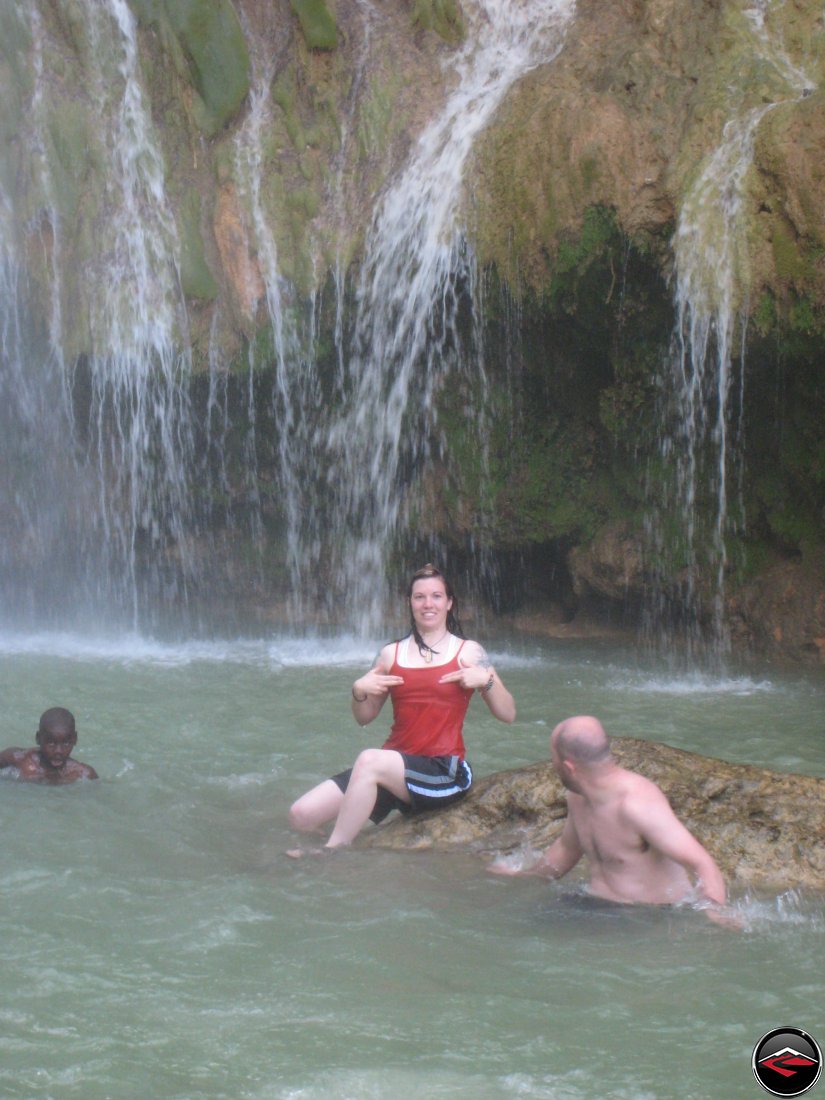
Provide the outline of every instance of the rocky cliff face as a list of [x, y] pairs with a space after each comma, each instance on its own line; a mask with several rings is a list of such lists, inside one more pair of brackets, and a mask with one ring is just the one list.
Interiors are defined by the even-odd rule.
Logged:
[[[479, 237], [486, 254], [506, 271], [508, 259], [523, 280], [542, 287], [554, 276], [561, 241], [580, 225], [588, 208], [598, 204], [614, 210], [622, 230], [629, 238], [648, 237], [667, 272], [670, 233], [685, 195], [700, 166], [722, 140], [724, 128], [736, 115], [763, 104], [776, 104], [764, 117], [757, 134], [753, 185], [748, 205], [749, 283], [741, 288], [755, 308], [765, 292], [787, 309], [794, 296], [808, 297], [820, 308], [825, 300], [825, 268], [822, 263], [823, 231], [819, 194], [825, 113], [820, 84], [825, 76], [822, 55], [825, 27], [816, 4], [767, 7], [764, 36], [753, 29], [753, 9], [713, 1], [696, 5], [689, 15], [669, 0], [603, 5], [586, 1], [578, 5], [576, 19], [559, 63], [531, 74], [516, 87], [479, 151]], [[800, 82], [789, 84], [791, 58]]]
[[[729, 137], [732, 122], [755, 116], [735, 256], [735, 311], [742, 375], [731, 477], [740, 492], [724, 570], [736, 642], [807, 660], [822, 660], [825, 625], [819, 612], [790, 612], [768, 598], [777, 569], [816, 608], [825, 594], [825, 396], [821, 368], [825, 331], [825, 214], [822, 203], [825, 139], [825, 21], [814, 0], [758, 5], [707, 0], [686, 10], [674, 0], [579, 1], [558, 57], [517, 80], [474, 145], [459, 214], [485, 287], [482, 316], [492, 408], [485, 422], [490, 446], [482, 472], [465, 395], [445, 390], [438, 399], [441, 438], [428, 469], [412, 476], [408, 514], [419, 517], [421, 533], [458, 559], [478, 534], [480, 480], [489, 506], [483, 520], [493, 557], [504, 563], [494, 593], [499, 610], [538, 600], [559, 603], [570, 617], [587, 601], [637, 609], [656, 576], [666, 573], [667, 599], [678, 602], [684, 579], [678, 552], [664, 569], [643, 545], [652, 487], [667, 476], [662, 457], [661, 365], [674, 335], [674, 234], [704, 167]], [[352, 296], [336, 304], [334, 286], [355, 287], [365, 239], [379, 198], [456, 82], [450, 64], [468, 33], [467, 14], [456, 0], [217, 0], [133, 0], [138, 71], [163, 159], [163, 179], [179, 245], [179, 274], [193, 365], [268, 368], [267, 262], [255, 218], [266, 220], [286, 311], [314, 317], [313, 356], [322, 375], [335, 373], [336, 310], [352, 308]], [[62, 354], [69, 364], [95, 354], [95, 282], [105, 278], [108, 157], [100, 129], [96, 24], [107, 17], [104, 4], [41, 0], [25, 19], [13, 5], [2, 15], [0, 134], [8, 150], [0, 180], [12, 203], [32, 286], [39, 289], [43, 317], [60, 315]], [[84, 273], [84, 281], [62, 280], [55, 304], [54, 266]], [[707, 246], [720, 225], [709, 221]]]

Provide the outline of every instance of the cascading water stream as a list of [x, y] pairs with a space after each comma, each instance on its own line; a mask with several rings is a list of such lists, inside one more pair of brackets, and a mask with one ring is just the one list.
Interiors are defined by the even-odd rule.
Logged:
[[[124, 0], [83, 0], [76, 29], [86, 71], [90, 118], [96, 118], [96, 131], [88, 133], [89, 153], [108, 165], [104, 193], [91, 197], [97, 246], [90, 268], [69, 283], [60, 263], [64, 227], [60, 212], [60, 177], [53, 174], [61, 159], [53, 147], [61, 88], [59, 78], [41, 60], [52, 47], [44, 21], [22, 3], [15, 6], [16, 19], [31, 33], [31, 97], [22, 107], [24, 128], [34, 136], [27, 194], [5, 194], [3, 226], [4, 277], [16, 292], [3, 300], [3, 328], [22, 334], [29, 311], [26, 290], [19, 278], [17, 227], [27, 225], [26, 210], [35, 208], [51, 275], [49, 333], [26, 332], [15, 341], [4, 339], [2, 371], [17, 402], [15, 439], [28, 435], [45, 441], [31, 476], [17, 484], [13, 514], [29, 513], [45, 573], [28, 579], [30, 610], [34, 616], [60, 618], [70, 603], [111, 619], [125, 616], [132, 625], [172, 594], [184, 600], [189, 573], [186, 534], [192, 449], [190, 429], [187, 314], [178, 280], [178, 241], [165, 193], [163, 166], [140, 79], [135, 18]], [[62, 349], [72, 346], [71, 325], [87, 325], [90, 354], [70, 362]], [[174, 556], [174, 568], [157, 564]]]
[[[95, 73], [97, 92], [102, 103], [112, 99], [112, 168], [107, 178], [113, 215], [107, 229], [112, 251], [100, 285], [108, 287], [98, 316], [92, 321], [95, 351], [90, 360], [96, 445], [101, 490], [100, 509], [106, 542], [124, 560], [136, 622], [140, 611], [137, 542], [142, 536], [151, 545], [175, 544], [180, 558], [179, 581], [187, 584], [186, 537], [192, 445], [190, 434], [188, 340], [184, 299], [179, 287], [177, 235], [165, 193], [164, 172], [139, 74], [135, 20], [125, 0], [109, 0], [101, 8], [97, 0], [85, 0], [94, 57], [110, 58], [111, 64]], [[96, 39], [108, 19], [114, 26], [114, 56]]]
[[[26, 274], [17, 254], [14, 209], [5, 191], [0, 191], [0, 361], [0, 451], [4, 474], [0, 484], [0, 503], [5, 522], [0, 565], [5, 582], [4, 598], [10, 602], [9, 612], [28, 615], [32, 610], [30, 577], [44, 572], [67, 539], [59, 518], [64, 509], [79, 504], [61, 490], [60, 470], [71, 429], [59, 366], [51, 352], [47, 335], [35, 326], [26, 309], [27, 293]], [[35, 384], [29, 367], [35, 354], [44, 366]], [[57, 595], [49, 584], [49, 595]]]
[[[37, 11], [30, 14], [32, 89], [28, 110], [28, 169], [38, 191], [37, 213], [31, 220], [45, 251], [50, 251], [52, 288], [50, 316], [45, 324], [38, 324], [28, 310], [29, 288], [20, 231], [22, 220], [15, 201], [16, 166], [11, 158], [0, 161], [0, 385], [0, 445], [4, 474], [0, 482], [0, 500], [7, 530], [2, 542], [2, 571], [6, 581], [4, 596], [12, 613], [32, 613], [32, 576], [44, 576], [47, 599], [57, 599], [61, 585], [52, 564], [61, 551], [77, 548], [61, 521], [66, 509], [82, 511], [86, 501], [65, 493], [61, 475], [72, 434], [72, 420], [61, 348], [60, 217], [48, 165], [43, 86], [42, 28]], [[5, 11], [3, 31], [11, 40], [25, 25], [25, 13], [16, 9]]]
[[[27, 536], [4, 543], [4, 563], [19, 582], [6, 587], [4, 613], [59, 621], [80, 606], [94, 617], [146, 627], [167, 601], [182, 606], [199, 574], [193, 545], [205, 496], [245, 501], [238, 514], [250, 517], [253, 539], [264, 540], [261, 484], [276, 502], [294, 616], [301, 617], [301, 594], [350, 589], [354, 575], [368, 598], [356, 597], [365, 630], [379, 620], [387, 552], [405, 517], [404, 491], [438, 445], [433, 396], [453, 371], [469, 378], [468, 414], [482, 418], [486, 396], [474, 265], [459, 225], [466, 162], [473, 142], [516, 79], [558, 53], [574, 9], [572, 0], [525, 3], [485, 0], [466, 5], [466, 44], [452, 54], [451, 94], [436, 120], [426, 128], [404, 173], [388, 187], [372, 225], [358, 288], [355, 322], [346, 321], [345, 224], [339, 224], [334, 400], [322, 392], [315, 355], [315, 298], [306, 312], [280, 271], [271, 197], [266, 191], [265, 148], [272, 126], [275, 27], [243, 25], [252, 62], [251, 92], [234, 141], [233, 177], [259, 282], [248, 294], [250, 318], [265, 304], [272, 348], [261, 372], [260, 345], [251, 348], [246, 407], [235, 408], [217, 335], [211, 345], [203, 426], [196, 424], [186, 306], [179, 282], [179, 243], [141, 66], [135, 14], [124, 0], [80, 0], [75, 11], [71, 71], [48, 63], [61, 48], [51, 10], [30, 8], [20, 0], [3, 18], [15, 22], [16, 64], [30, 75], [19, 108], [24, 164], [2, 163], [3, 384], [12, 438], [3, 459], [21, 475], [8, 480], [4, 512]], [[54, 139], [66, 86], [83, 88], [76, 117], [83, 153], [106, 171], [90, 175], [82, 206], [69, 208]], [[364, 33], [356, 54], [342, 148], [365, 95], [372, 32], [384, 15], [370, 0], [354, 0]], [[30, 242], [33, 210], [47, 263], [51, 310], [44, 324], [34, 322], [21, 250]], [[61, 257], [72, 254], [70, 233], [93, 233], [98, 246], [81, 278], [70, 278]], [[341, 174], [331, 182], [338, 220], [347, 221], [347, 186]], [[243, 416], [246, 439], [240, 464], [225, 451]], [[205, 444], [206, 457], [197, 455], [196, 430]], [[8, 183], [24, 180], [21, 194]]]
[[[272, 102], [271, 88], [277, 67], [271, 49], [247, 23], [244, 28], [251, 55], [252, 77], [247, 116], [235, 139], [235, 174], [249, 218], [249, 229], [257, 255], [272, 343], [273, 392], [272, 397], [273, 422], [277, 427], [277, 453], [283, 505], [286, 515], [286, 560], [291, 579], [291, 590], [296, 600], [300, 600], [302, 567], [301, 527], [302, 519], [300, 478], [307, 455], [299, 437], [303, 424], [300, 411], [307, 405], [306, 387], [311, 388], [311, 363], [302, 360], [295, 324], [288, 318], [285, 304], [288, 288], [280, 273], [277, 244], [264, 208], [264, 170], [263, 135], [271, 124]], [[249, 397], [247, 409], [249, 421], [249, 439], [247, 447], [247, 477], [255, 493], [257, 480], [255, 380], [254, 354], [250, 351]]]
[[352, 123], [356, 116], [358, 104], [365, 87], [375, 25], [379, 21], [380, 13], [371, 0], [357, 0], [356, 8], [359, 18], [358, 50], [348, 97], [347, 109], [343, 113], [339, 154], [335, 165], [333, 190], [336, 227], [336, 249], [334, 271], [336, 307], [334, 341], [335, 342], [339, 392], [343, 387], [346, 374], [345, 319], [347, 298], [347, 258], [343, 251], [348, 235], [347, 225], [351, 216], [345, 183], [348, 149], [354, 137]]
[[[314, 490], [320, 462], [316, 441], [327, 436], [330, 411], [326, 405], [314, 346], [317, 339], [316, 294], [305, 303], [299, 302], [294, 288], [281, 273], [272, 208], [267, 205], [266, 143], [273, 130], [276, 96], [273, 90], [280, 74], [271, 44], [278, 38], [278, 26], [260, 12], [261, 25], [254, 25], [246, 15], [241, 18], [253, 68], [247, 115], [235, 138], [233, 173], [245, 214], [245, 226], [261, 286], [249, 288], [250, 313], [257, 312], [256, 292], [266, 307], [272, 349], [266, 356], [266, 385], [271, 387], [265, 410], [265, 423], [257, 424], [259, 409], [255, 389], [263, 384], [256, 349], [250, 347], [246, 473], [250, 496], [257, 498], [258, 475], [271, 476], [278, 487], [278, 502], [283, 521], [284, 556], [288, 578], [287, 610], [293, 621], [300, 622], [317, 611], [325, 588], [318, 571], [335, 553], [328, 544], [326, 500]], [[338, 250], [335, 276], [338, 294], [334, 340], [340, 378], [346, 350], [345, 324], [346, 274], [341, 248], [350, 230], [344, 181], [345, 155], [358, 109], [371, 50], [371, 27], [380, 14], [369, 0], [356, 0], [351, 15], [360, 21], [360, 33], [354, 36], [353, 74], [340, 123], [338, 161], [331, 180], [334, 238]], [[268, 449], [264, 439], [273, 444], [275, 470], [259, 467], [258, 451]], [[315, 253], [323, 253], [323, 244], [313, 241]], [[337, 469], [347, 460], [340, 455], [335, 459]], [[263, 541], [266, 535], [259, 523], [258, 534]]]
[[[573, 0], [541, 0], [531, 3], [480, 0], [463, 6], [468, 23], [466, 43], [453, 60], [456, 84], [439, 116], [421, 134], [406, 170], [386, 192], [371, 223], [358, 291], [352, 351], [347, 364], [346, 397], [342, 414], [319, 444], [327, 450], [334, 501], [334, 534], [340, 547], [338, 577], [360, 610], [362, 630], [368, 631], [379, 622], [385, 594], [380, 585], [387, 552], [404, 514], [406, 486], [430, 455], [434, 433], [434, 397], [449, 374], [463, 365], [473, 372], [475, 389], [482, 396], [469, 415], [484, 407], [485, 378], [477, 340], [473, 338], [476, 316], [470, 297], [475, 280], [472, 261], [459, 224], [466, 163], [474, 142], [514, 82], [535, 66], [551, 61], [560, 51], [574, 8]], [[460, 323], [461, 305], [469, 299], [472, 314], [467, 338]]]
[[[729, 564], [726, 544], [730, 536], [741, 532], [744, 521], [741, 502], [742, 444], [740, 422], [744, 381], [744, 348], [748, 308], [748, 260], [745, 211], [756, 130], [767, 113], [783, 102], [801, 97], [812, 84], [803, 72], [793, 65], [767, 28], [770, 0], [743, 9], [742, 37], [751, 55], [730, 87], [732, 116], [724, 128], [719, 146], [707, 160], [683, 202], [674, 239], [676, 320], [670, 356], [663, 373], [661, 423], [667, 426], [660, 445], [664, 464], [673, 468], [674, 484], [669, 492], [660, 482], [650, 488], [655, 500], [649, 524], [654, 570], [660, 569], [651, 616], [657, 626], [666, 619], [664, 593], [677, 573], [685, 579], [676, 601], [685, 622], [683, 636], [688, 660], [707, 650], [718, 661], [729, 647], [725, 618], [725, 579]], [[757, 72], [760, 103], [742, 110]], [[698, 577], [704, 577], [707, 593], [700, 592]], [[677, 538], [665, 533], [675, 527]]]

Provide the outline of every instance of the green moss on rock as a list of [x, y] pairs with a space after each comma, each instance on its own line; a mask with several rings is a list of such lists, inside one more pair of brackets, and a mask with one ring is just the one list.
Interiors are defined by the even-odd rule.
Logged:
[[296, 70], [294, 65], [288, 65], [278, 76], [273, 86], [272, 93], [273, 100], [281, 109], [283, 116], [283, 123], [291, 144], [296, 151], [302, 151], [306, 144], [304, 129], [299, 115]]
[[780, 279], [801, 286], [814, 276], [815, 258], [805, 247], [805, 242], [799, 240], [791, 231], [787, 225], [778, 222], [774, 227], [772, 238], [773, 253], [776, 272]]
[[180, 206], [179, 230], [181, 239], [180, 275], [183, 292], [189, 298], [203, 300], [213, 300], [218, 292], [218, 286], [206, 261], [204, 253], [204, 246], [200, 228], [201, 216], [201, 205], [199, 193], [193, 189], [184, 198]]
[[766, 335], [774, 329], [777, 321], [777, 315], [776, 300], [774, 294], [766, 290], [760, 297], [753, 312], [752, 319], [760, 335]]
[[290, 0], [291, 6], [299, 20], [304, 38], [309, 49], [334, 50], [337, 45], [337, 23], [327, 4], [322, 0]]
[[249, 90], [250, 61], [243, 32], [230, 0], [163, 0], [162, 11], [160, 3], [147, 6], [146, 15], [154, 19], [164, 18], [173, 30], [187, 61], [191, 81], [201, 101], [193, 104], [193, 113], [200, 128], [210, 136], [220, 131], [237, 113]]
[[[546, 292], [548, 302], [555, 308], [571, 309], [580, 298], [579, 286], [594, 276], [603, 281], [610, 267], [611, 257], [620, 255], [622, 245], [614, 211], [601, 206], [587, 208], [580, 230], [576, 233], [570, 231], [561, 237], [556, 254], [552, 261], [553, 275]], [[599, 307], [602, 302], [595, 300], [594, 304]]]
[[412, 15], [413, 26], [428, 30], [432, 30], [450, 44], [454, 44], [462, 40], [466, 31], [459, 6], [456, 0], [415, 0]]
[[357, 136], [359, 153], [364, 160], [377, 157], [384, 152], [399, 126], [399, 119], [397, 111], [397, 99], [402, 83], [402, 74], [397, 74], [385, 82], [372, 81], [358, 120]]
[[90, 140], [88, 115], [83, 106], [73, 100], [60, 104], [59, 109], [49, 121], [48, 132], [54, 154], [49, 161], [55, 184], [53, 190], [63, 218], [69, 223], [75, 217], [84, 185], [84, 178], [90, 166], [89, 153]]

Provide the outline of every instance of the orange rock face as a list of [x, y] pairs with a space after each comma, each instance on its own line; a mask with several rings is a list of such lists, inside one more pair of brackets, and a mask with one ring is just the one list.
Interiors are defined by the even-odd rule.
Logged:
[[250, 242], [235, 188], [227, 184], [220, 191], [217, 199], [214, 223], [215, 238], [222, 263], [223, 272], [229, 284], [233, 301], [245, 320], [250, 321], [254, 319], [257, 307], [265, 292], [263, 281], [258, 263], [250, 248]]

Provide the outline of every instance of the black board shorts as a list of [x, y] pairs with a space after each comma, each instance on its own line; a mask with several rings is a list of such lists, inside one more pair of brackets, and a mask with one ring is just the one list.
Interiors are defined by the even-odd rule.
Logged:
[[[411, 801], [407, 804], [390, 791], [379, 785], [375, 806], [369, 818], [377, 824], [395, 809], [407, 815], [435, 809], [449, 805], [462, 798], [471, 787], [473, 776], [469, 764], [459, 756], [440, 756], [432, 757], [400, 753], [404, 762], [406, 787]], [[351, 768], [331, 777], [342, 792], [346, 791], [352, 771]]]

